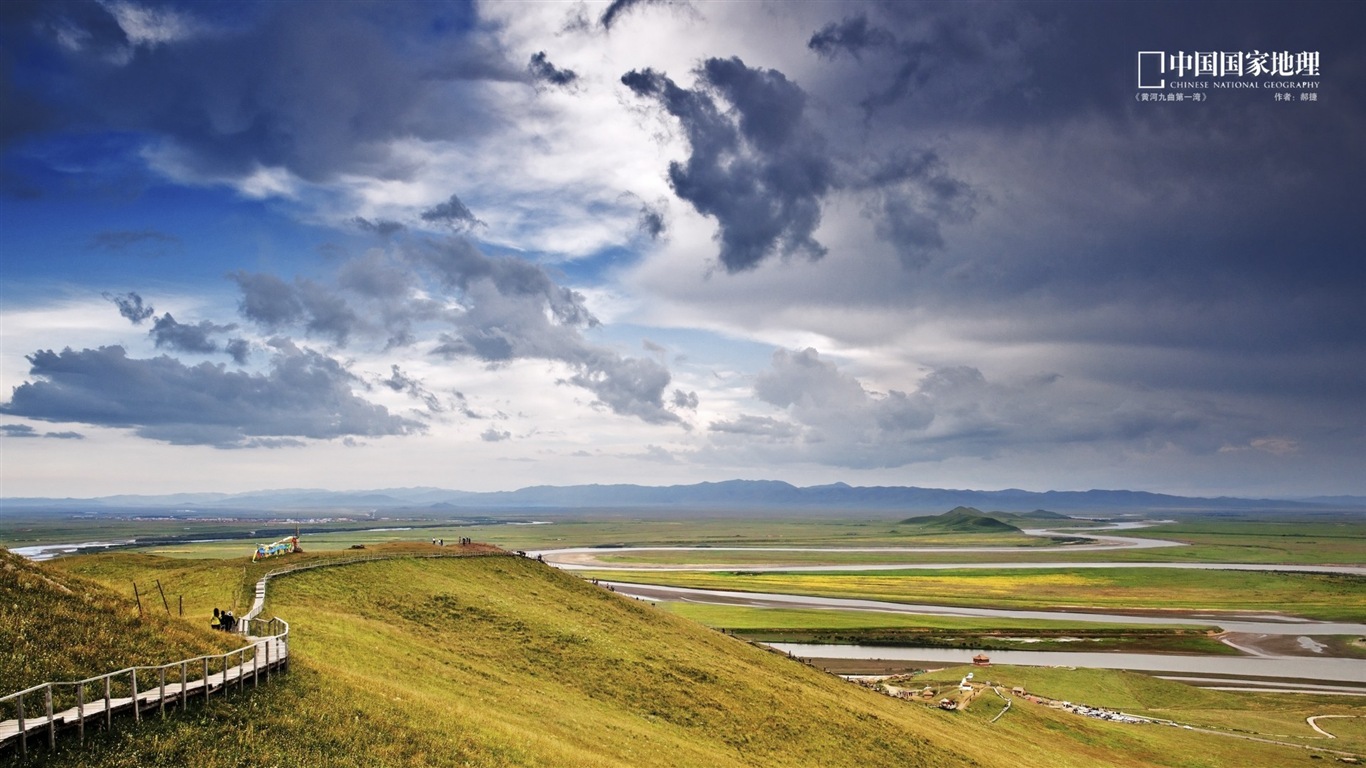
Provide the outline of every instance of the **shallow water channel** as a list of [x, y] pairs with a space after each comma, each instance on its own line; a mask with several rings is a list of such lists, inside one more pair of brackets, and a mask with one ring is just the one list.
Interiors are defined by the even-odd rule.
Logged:
[[[923, 615], [1002, 618], [1114, 624], [1218, 626], [1228, 632], [1277, 635], [1351, 635], [1366, 636], [1366, 623], [1316, 621], [1297, 617], [1187, 611], [1176, 614], [1110, 613], [1003, 609], [904, 603], [855, 598], [839, 598], [777, 593], [730, 591], [615, 582], [609, 582], [616, 591], [642, 599], [756, 607], [832, 609]], [[1366, 661], [1358, 661], [1364, 668]]]
[[[1276, 656], [1230, 656], [1054, 651], [995, 651], [931, 648], [818, 644], [770, 643], [766, 644], [799, 657], [909, 661], [950, 664], [968, 664], [976, 653], [986, 653], [994, 663], [1031, 666], [1064, 666], [1181, 674], [1229, 675], [1251, 678], [1286, 678], [1348, 685], [1366, 694], [1366, 661], [1358, 659]], [[1145, 615], [997, 609], [898, 603], [864, 599], [697, 589], [611, 582], [617, 592], [640, 599], [778, 608], [852, 610], [903, 614], [1050, 620], [1089, 623], [1117, 623], [1163, 625], [1216, 625], [1229, 632], [1297, 636], [1349, 635], [1366, 636], [1366, 623], [1328, 622], [1291, 617], [1184, 612], [1180, 615]]]
[[1083, 652], [1000, 651], [783, 643], [767, 643], [774, 648], [803, 658], [897, 660], [949, 664], [969, 664], [976, 653], [988, 654], [992, 664], [1117, 669], [1147, 672], [1237, 676], [1252, 678], [1288, 678], [1334, 683], [1366, 685], [1366, 661], [1340, 658], [1276, 657], [1269, 656], [1253, 657]]

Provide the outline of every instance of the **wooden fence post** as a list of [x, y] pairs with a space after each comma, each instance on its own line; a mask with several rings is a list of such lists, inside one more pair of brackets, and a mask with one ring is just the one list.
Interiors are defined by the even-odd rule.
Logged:
[[139, 611], [139, 617], [141, 618], [143, 615], [143, 608], [140, 600], [140, 596], [138, 588], [136, 582], [133, 582], [133, 586], [138, 607]]
[[53, 716], [53, 708], [52, 685], [50, 682], [45, 689], [45, 713], [47, 718], [49, 749], [55, 751], [55, 722]]
[[20, 742], [20, 750], [22, 756], [27, 756], [26, 722], [24, 707], [24, 694], [19, 694], [17, 701], [17, 713]]
[[168, 602], [158, 578], [155, 581], [166, 611], [168, 615], [170, 614]]

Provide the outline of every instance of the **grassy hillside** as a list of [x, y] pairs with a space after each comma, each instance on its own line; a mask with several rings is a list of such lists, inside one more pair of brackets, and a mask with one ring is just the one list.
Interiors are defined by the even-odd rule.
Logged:
[[[1143, 730], [1024, 706], [989, 726], [989, 711], [943, 712], [886, 697], [530, 560], [500, 555], [457, 559], [395, 559], [299, 573], [273, 581], [267, 611], [289, 618], [294, 628], [291, 672], [254, 695], [234, 696], [180, 717], [114, 732], [83, 752], [66, 745], [45, 764], [107, 766], [175, 764], [315, 766], [438, 765], [511, 766], [989, 766], [1186, 766], [1281, 765], [1305, 759], [1300, 751], [1243, 741], [1210, 749], [1197, 735], [1173, 729]], [[125, 555], [98, 561], [102, 577], [114, 580], [217, 566], [229, 581], [242, 565], [223, 561], [187, 566], [186, 561]], [[65, 567], [84, 569], [80, 558]]]
[[[145, 615], [140, 618], [135, 601], [93, 581], [36, 564], [0, 548], [0, 696], [47, 681], [71, 681], [135, 665], [153, 665], [212, 652], [219, 652], [240, 646], [240, 640], [168, 616], [158, 596], [154, 607], [144, 595]], [[149, 579], [143, 586], [153, 586]]]
[[974, 508], [960, 506], [940, 515], [928, 517], [914, 517], [901, 521], [898, 525], [916, 528], [925, 532], [984, 533], [1021, 533], [1020, 528], [988, 515]]

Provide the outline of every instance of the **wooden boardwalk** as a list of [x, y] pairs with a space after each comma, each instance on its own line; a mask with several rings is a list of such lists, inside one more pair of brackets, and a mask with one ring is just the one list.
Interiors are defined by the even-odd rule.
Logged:
[[252, 608], [239, 624], [244, 646], [227, 652], [186, 659], [163, 665], [132, 667], [78, 681], [44, 683], [0, 698], [0, 716], [14, 715], [0, 722], [0, 754], [14, 750], [26, 756], [33, 741], [46, 742], [48, 749], [54, 749], [58, 733], [75, 730], [83, 742], [87, 727], [112, 728], [115, 714], [131, 713], [135, 723], [152, 712], [163, 718], [168, 707], [184, 709], [196, 701], [207, 705], [214, 694], [224, 695], [235, 686], [240, 690], [258, 687], [262, 680], [287, 668], [289, 659], [289, 624], [279, 617], [268, 620], [257, 619], [264, 605], [266, 585], [271, 577], [294, 569], [269, 573], [257, 583]]
[[[235, 685], [238, 690], [253, 689], [273, 674], [287, 669], [289, 660], [289, 624], [278, 617], [267, 620], [258, 618], [264, 606], [268, 581], [274, 577], [305, 570], [392, 559], [388, 554], [312, 563], [270, 571], [256, 583], [253, 605], [239, 623], [244, 646], [222, 654], [195, 657], [158, 666], [132, 667], [74, 682], [47, 682], [0, 698], [0, 717], [15, 716], [0, 721], [0, 756], [13, 750], [25, 756], [36, 741], [54, 749], [58, 733], [75, 730], [83, 742], [87, 727], [112, 728], [115, 714], [131, 713], [135, 723], [151, 712], [164, 718], [167, 708], [185, 708], [196, 702], [208, 703], [213, 695], [227, 693]], [[469, 552], [414, 555], [419, 558], [469, 556]]]

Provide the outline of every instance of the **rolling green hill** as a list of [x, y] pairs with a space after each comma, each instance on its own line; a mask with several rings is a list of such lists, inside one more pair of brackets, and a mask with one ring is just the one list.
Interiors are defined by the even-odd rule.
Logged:
[[1018, 513], [1002, 513], [992, 512], [991, 515], [1000, 517], [1007, 520], [1015, 519], [1031, 521], [1076, 521], [1076, 519], [1066, 515], [1043, 509], [1036, 509], [1028, 512]]
[[[426, 559], [407, 557], [301, 572], [272, 581], [266, 613], [286, 617], [293, 625], [291, 671], [255, 693], [234, 694], [166, 720], [120, 727], [83, 748], [63, 741], [56, 755], [39, 757], [42, 765], [121, 766], [162, 765], [233, 766], [647, 766], [859, 766], [1201, 766], [1282, 764], [1299, 750], [1232, 740], [1212, 746], [1179, 729], [1142, 729], [1080, 718], [1033, 705], [1018, 707], [993, 726], [989, 709], [945, 712], [888, 697], [525, 558], [490, 556]], [[232, 561], [188, 561], [123, 554], [67, 559], [61, 569], [94, 574], [112, 584], [182, 574], [199, 585], [215, 568], [224, 583], [241, 583], [243, 565]]]
[[940, 515], [928, 517], [913, 517], [901, 521], [899, 525], [917, 528], [927, 533], [1021, 533], [1020, 528], [988, 515], [974, 508], [960, 506]]
[[[239, 639], [214, 632], [203, 626], [170, 618], [158, 598], [145, 597], [145, 615], [141, 617], [135, 602], [94, 581], [36, 564], [0, 548], [0, 642], [0, 695], [53, 680], [74, 680], [134, 665], [160, 664], [211, 652], [215, 653], [241, 646]], [[154, 587], [150, 579], [142, 587]]]

